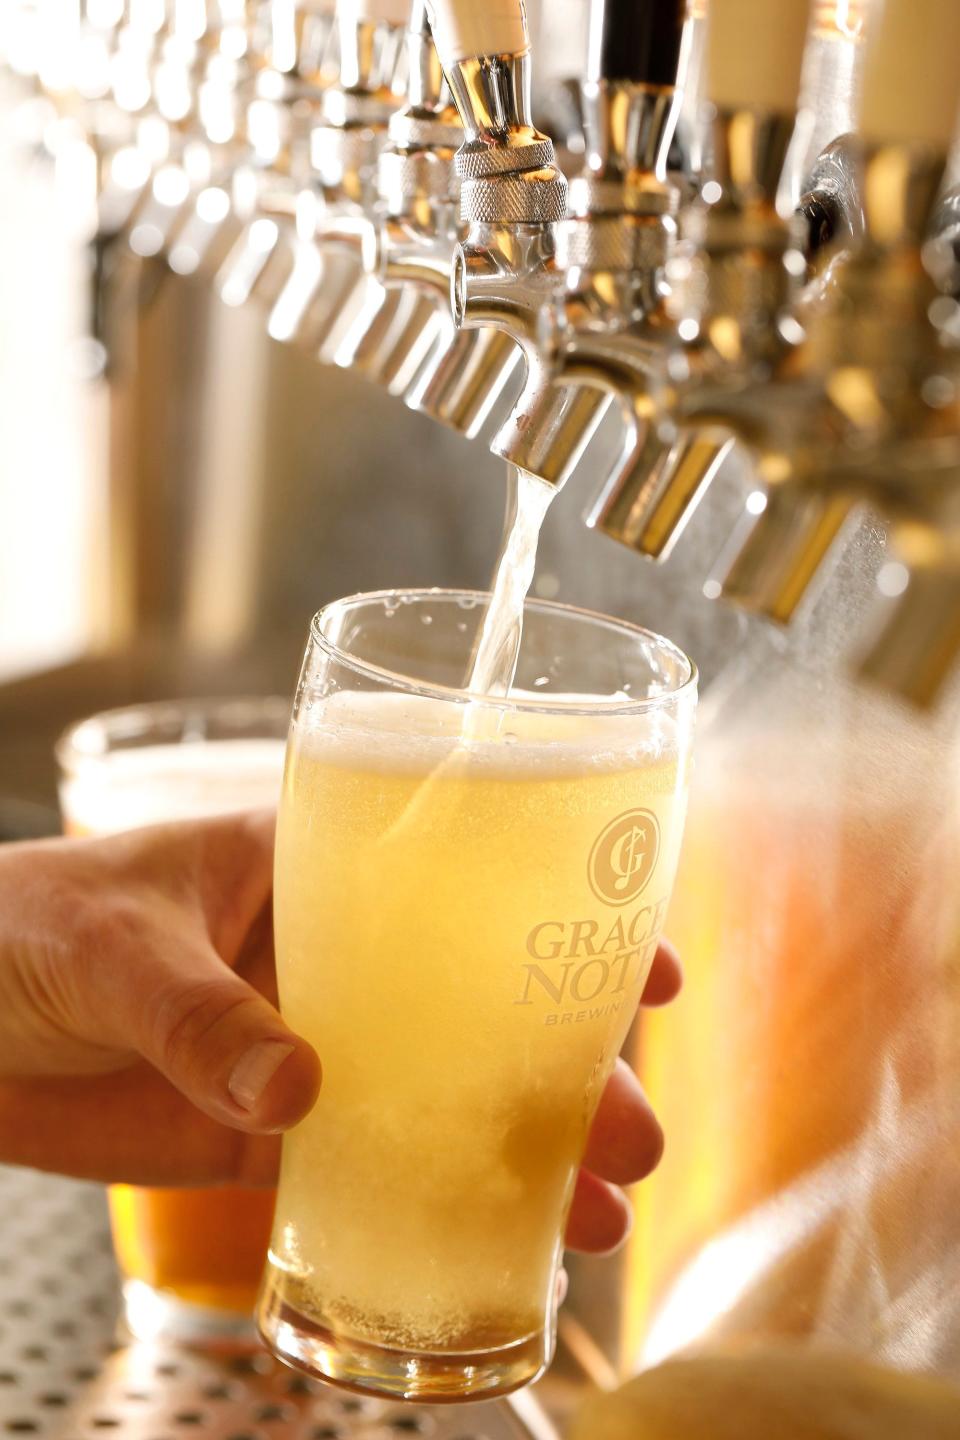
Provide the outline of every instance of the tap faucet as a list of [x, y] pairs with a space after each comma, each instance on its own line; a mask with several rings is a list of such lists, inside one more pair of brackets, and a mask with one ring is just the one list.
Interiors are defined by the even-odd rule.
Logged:
[[253, 12], [248, 50], [251, 76], [242, 110], [243, 151], [230, 176], [230, 212], [227, 224], [236, 230], [235, 243], [219, 271], [217, 282], [222, 299], [235, 306], [254, 298], [270, 312], [296, 272], [299, 280], [303, 265], [297, 230], [302, 224], [301, 192], [310, 187], [310, 150], [312, 129], [322, 120], [323, 94], [337, 84], [333, 0], [260, 0]]
[[[371, 239], [370, 217], [376, 204], [376, 166], [391, 116], [402, 104], [407, 0], [341, 0], [335, 16], [341, 66], [338, 80], [323, 91], [319, 115], [309, 129], [309, 166], [296, 187], [295, 263], [268, 319], [268, 329], [273, 338], [296, 341], [328, 363], [347, 363], [348, 356], [368, 372], [396, 313], [372, 315], [377, 308], [363, 261]], [[372, 316], [366, 346], [350, 348], [350, 339], [367, 314]]]
[[[368, 276], [365, 305], [330, 356], [335, 364], [359, 370], [398, 394], [402, 393], [441, 333], [443, 318], [430, 288], [413, 280], [416, 260], [427, 256], [426, 273], [448, 239], [456, 203], [457, 182], [453, 172], [453, 158], [462, 136], [459, 118], [448, 96], [430, 32], [425, 3], [416, 0], [409, 15], [406, 36], [406, 106], [391, 113], [376, 168], [376, 199], [363, 218], [363, 257]], [[385, 257], [410, 247], [413, 263], [400, 279], [386, 273]]]
[[[652, 559], [666, 559], [732, 444], [737, 427], [715, 413], [722, 397], [751, 395], [795, 342], [799, 326], [783, 328], [783, 319], [798, 296], [803, 266], [800, 228], [781, 183], [794, 130], [809, 6], [808, 0], [793, 0], [775, 9], [754, 0], [716, 0], [710, 11], [705, 79], [712, 167], [710, 178], [679, 210], [679, 238], [666, 255], [667, 298], [652, 314], [658, 343], [648, 347], [647, 365], [632, 367], [638, 440], [605, 485], [587, 522]], [[699, 407], [696, 422], [686, 416], [687, 407]]]
[[[201, 269], [211, 274], [234, 241], [239, 226], [229, 229], [230, 209], [228, 187], [242, 153], [242, 119], [254, 76], [262, 60], [256, 49], [259, 9], [253, 2], [233, 4], [196, 0], [192, 3], [139, 7], [122, 25], [112, 64], [114, 110], [131, 115], [132, 131], [105, 163], [100, 203], [102, 232], [109, 237], [124, 237], [138, 256], [165, 256], [174, 270], [187, 274]], [[131, 44], [136, 22], [143, 28], [150, 43]]]
[[514, 412], [492, 441], [492, 451], [556, 484], [564, 482], [614, 396], [620, 403], [625, 432], [624, 454], [633, 456], [651, 423], [655, 377], [671, 327], [664, 308], [663, 269], [675, 235], [675, 215], [687, 181], [670, 170], [692, 37], [684, 0], [637, 4], [614, 0], [593, 0], [588, 65], [580, 99], [586, 140], [584, 169], [570, 182], [567, 214], [557, 227], [555, 252], [557, 285], [540, 331], [538, 352], [527, 368], [527, 383]]
[[[278, 240], [290, 207], [283, 200], [302, 164], [303, 131], [318, 92], [335, 75], [331, 34], [333, 0], [287, 0], [272, 6], [268, 0], [247, 0], [224, 15], [219, 46], [209, 58], [197, 88], [197, 130], [210, 156], [206, 178], [193, 192], [184, 223], [179, 227], [167, 254], [170, 266], [178, 273], [217, 277], [234, 304], [254, 293], [266, 297], [281, 284], [287, 263]], [[250, 230], [258, 218], [265, 221], [250, 238]]]
[[[435, 405], [465, 428], [478, 429], [477, 416], [485, 417], [492, 389], [501, 390], [513, 347], [522, 356], [525, 374], [522, 403], [514, 409], [514, 428], [522, 432], [526, 418], [550, 381], [543, 346], [543, 323], [557, 291], [559, 276], [555, 261], [555, 231], [565, 211], [566, 182], [556, 165], [552, 142], [533, 125], [530, 113], [530, 53], [525, 14], [519, 2], [486, 12], [444, 0], [429, 4], [434, 37], [448, 83], [464, 126], [464, 141], [455, 158], [465, 236], [454, 253], [450, 288], [455, 322], [461, 329], [497, 333], [502, 343], [487, 339], [461, 345], [454, 359], [448, 347], [431, 374], [417, 386], [410, 400], [420, 408]], [[555, 408], [550, 455], [524, 454], [528, 469], [558, 484], [566, 477], [600, 418], [604, 404], [593, 397], [559, 395], [553, 398]]]
[[409, 405], [471, 436], [479, 429], [519, 359], [519, 349], [506, 337], [491, 330], [459, 331], [450, 314], [449, 293], [454, 250], [463, 233], [459, 216], [460, 184], [454, 160], [464, 138], [462, 122], [447, 87], [432, 36], [425, 0], [414, 0], [407, 39], [408, 67], [408, 104], [390, 118], [387, 143], [378, 160], [378, 188], [382, 213], [378, 221], [371, 220], [368, 261], [384, 297], [394, 290], [414, 297], [409, 317], [379, 368], [378, 380]]

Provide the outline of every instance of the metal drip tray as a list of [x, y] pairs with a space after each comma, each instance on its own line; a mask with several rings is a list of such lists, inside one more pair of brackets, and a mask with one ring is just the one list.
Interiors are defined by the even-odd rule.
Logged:
[[263, 1351], [245, 1347], [186, 1349], [117, 1340], [119, 1290], [109, 1236], [105, 1198], [102, 1187], [0, 1166], [0, 1435], [35, 1435], [67, 1440], [102, 1440], [111, 1432], [132, 1440], [185, 1440], [200, 1435], [225, 1440], [399, 1440], [404, 1436], [428, 1436], [438, 1440], [550, 1440], [556, 1433], [528, 1394], [519, 1399], [524, 1421], [507, 1401], [433, 1408], [351, 1397], [296, 1374]]

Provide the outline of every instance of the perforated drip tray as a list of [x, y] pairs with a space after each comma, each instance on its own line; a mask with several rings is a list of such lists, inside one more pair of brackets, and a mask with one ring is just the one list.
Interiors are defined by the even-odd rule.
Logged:
[[226, 1440], [400, 1440], [405, 1435], [444, 1440], [548, 1440], [556, 1434], [529, 1394], [520, 1399], [523, 1421], [512, 1404], [503, 1401], [434, 1409], [351, 1397], [296, 1374], [264, 1352], [243, 1348], [206, 1350], [117, 1342], [119, 1295], [102, 1187], [0, 1166], [0, 1435], [34, 1435], [67, 1440], [104, 1440], [111, 1431], [134, 1440], [183, 1440], [203, 1436]]

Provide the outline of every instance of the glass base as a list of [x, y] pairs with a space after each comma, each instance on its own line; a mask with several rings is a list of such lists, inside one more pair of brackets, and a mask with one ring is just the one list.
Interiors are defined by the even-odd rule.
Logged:
[[155, 1288], [143, 1281], [128, 1279], [123, 1283], [123, 1319], [130, 1334], [140, 1341], [161, 1341], [187, 1345], [221, 1342], [259, 1344], [252, 1314], [203, 1306], [184, 1299], [171, 1292]]
[[504, 1395], [529, 1384], [543, 1374], [553, 1355], [553, 1337], [543, 1330], [507, 1346], [472, 1352], [422, 1352], [394, 1349], [331, 1331], [284, 1302], [269, 1280], [258, 1308], [257, 1321], [262, 1339], [278, 1358], [309, 1375], [356, 1393], [437, 1404], [482, 1400]]

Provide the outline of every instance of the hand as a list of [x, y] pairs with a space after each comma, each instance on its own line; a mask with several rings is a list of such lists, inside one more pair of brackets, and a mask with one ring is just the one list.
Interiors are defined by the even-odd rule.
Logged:
[[[0, 847], [0, 1160], [93, 1179], [154, 1185], [271, 1184], [276, 1180], [280, 1134], [309, 1112], [320, 1088], [321, 1063], [308, 1043], [288, 1028], [277, 1011], [271, 916], [273, 814], [253, 814], [155, 827], [103, 839], [41, 842]], [[571, 1211], [567, 1239], [574, 1248], [603, 1251], [617, 1244], [629, 1229], [629, 1207], [618, 1186], [642, 1178], [656, 1165], [663, 1136], [635, 1077], [621, 1061], [601, 1100]], [[661, 945], [644, 996], [644, 1004], [664, 1003], [680, 988], [679, 968], [671, 949]]]

